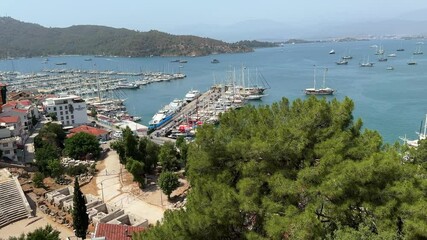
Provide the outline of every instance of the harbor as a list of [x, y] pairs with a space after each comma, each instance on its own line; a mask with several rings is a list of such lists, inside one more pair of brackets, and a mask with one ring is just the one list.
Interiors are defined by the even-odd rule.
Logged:
[[[313, 65], [328, 68], [327, 79], [327, 86], [335, 90], [334, 95], [325, 97], [329, 100], [336, 97], [339, 101], [347, 96], [355, 102], [354, 119], [362, 118], [365, 128], [379, 130], [387, 143], [393, 143], [406, 134], [409, 139], [417, 138], [416, 129], [425, 112], [426, 99], [423, 97], [426, 90], [423, 77], [426, 70], [423, 66], [427, 63], [425, 55], [413, 55], [419, 40], [380, 40], [302, 44], [291, 44], [276, 48], [256, 49], [253, 53], [237, 54], [219, 54], [214, 56], [220, 63], [211, 64], [213, 56], [185, 58], [188, 62], [184, 64], [174, 63], [175, 57], [122, 58], [83, 56], [49, 56], [49, 63], [42, 63], [46, 57], [21, 58], [12, 60], [0, 60], [0, 70], [5, 73], [2, 78], [10, 78], [9, 74], [20, 71], [21, 75], [47, 74], [43, 70], [61, 71], [65, 69], [86, 71], [97, 71], [111, 74], [84, 74], [87, 78], [94, 79], [91, 89], [97, 89], [96, 78], [106, 77], [111, 78], [125, 78], [129, 82], [142, 81], [142, 76], [123, 75], [110, 73], [132, 73], [137, 74], [143, 72], [184, 73], [186, 77], [180, 80], [153, 82], [134, 89], [124, 89], [102, 92], [101, 96], [125, 99], [123, 104], [130, 115], [141, 117], [140, 123], [147, 126], [155, 114], [166, 105], [175, 99], [182, 99], [190, 89], [197, 89], [203, 93], [227, 78], [227, 72], [244, 65], [252, 71], [258, 70], [268, 81], [271, 87], [261, 100], [249, 102], [254, 105], [274, 103], [285, 97], [292, 101], [299, 98], [305, 98], [304, 89], [313, 86]], [[374, 67], [365, 68], [358, 65], [370, 55], [370, 60], [376, 60], [375, 50], [372, 45], [382, 45], [386, 55], [395, 54], [385, 62], [375, 62]], [[336, 65], [336, 60], [342, 57], [352, 56], [345, 66]], [[99, 93], [92, 91], [87, 94], [87, 98], [97, 98]], [[407, 62], [413, 58], [418, 65], [408, 65]], [[66, 62], [67, 65], [56, 66], [55, 62]], [[337, 54], [327, 54], [333, 48]], [[31, 85], [23, 81], [22, 86]], [[386, 70], [391, 65], [394, 70]], [[84, 60], [92, 57], [92, 61]], [[406, 51], [396, 51], [403, 48]]]

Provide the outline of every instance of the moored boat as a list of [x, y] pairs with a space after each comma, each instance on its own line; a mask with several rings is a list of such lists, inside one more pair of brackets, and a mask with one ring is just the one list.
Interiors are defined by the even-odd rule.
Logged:
[[332, 94], [336, 91], [334, 89], [327, 87], [325, 87], [326, 75], [327, 70], [328, 72], [328, 68], [325, 68], [324, 72], [323, 81], [323, 87], [321, 88], [316, 88], [316, 67], [314, 70], [314, 77], [313, 79], [314, 83], [314, 87], [312, 88], [306, 88], [303, 92], [307, 95], [334, 95]]
[[368, 60], [365, 62], [360, 63], [360, 67], [373, 67], [374, 65], [375, 64], [369, 61], [369, 57], [368, 56]]
[[135, 89], [139, 88], [139, 85], [135, 83], [131, 83], [123, 81], [122, 81], [118, 83], [114, 86], [118, 89]]
[[414, 140], [410, 140], [405, 137], [400, 137], [401, 140], [403, 140], [403, 142], [409, 146], [414, 147], [418, 147], [419, 143], [419, 141], [427, 139], [427, 113], [426, 116], [424, 123], [424, 129], [421, 129], [423, 125], [423, 123], [421, 120], [420, 131], [420, 132], [415, 133], [418, 135], [418, 139]]
[[191, 102], [192, 101], [201, 95], [199, 90], [195, 90], [191, 89], [185, 96], [184, 100], [187, 102]]
[[347, 65], [348, 63], [349, 62], [344, 59], [341, 60], [336, 62], [337, 65]]

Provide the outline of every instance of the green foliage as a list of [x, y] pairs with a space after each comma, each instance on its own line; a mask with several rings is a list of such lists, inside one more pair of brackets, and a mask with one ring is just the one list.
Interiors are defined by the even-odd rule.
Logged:
[[48, 161], [48, 163], [47, 168], [50, 173], [50, 176], [56, 178], [60, 177], [63, 174], [64, 170], [59, 159], [52, 159]]
[[247, 52], [253, 50], [242, 44], [231, 44], [221, 41], [212, 39], [193, 36], [177, 36], [157, 31], [141, 32], [124, 29], [118, 29], [109, 27], [85, 25], [83, 26], [73, 26], [66, 28], [46, 28], [39, 25], [21, 22], [8, 17], [1, 17], [0, 22], [0, 58], [16, 56], [30, 56], [53, 55], [68, 54], [91, 55], [104, 55], [129, 56], [137, 57], [144, 56], [180, 56], [207, 55], [213, 53]]
[[46, 176], [51, 176], [52, 174], [51, 169], [53, 169], [49, 167], [49, 163], [52, 161], [56, 161], [60, 156], [59, 149], [54, 145], [48, 143], [44, 143], [41, 148], [36, 148], [35, 155], [36, 164], [38, 168], [38, 170]]
[[93, 135], [84, 132], [80, 132], [67, 139], [65, 142], [65, 148], [64, 150], [65, 154], [75, 159], [86, 159], [89, 153], [95, 160], [98, 156], [99, 156], [101, 151], [99, 142], [97, 138]]
[[158, 160], [158, 156], [160, 149], [159, 145], [158, 145], [146, 137], [139, 139], [138, 148], [139, 154], [142, 159], [142, 161], [144, 164], [144, 170], [147, 174], [148, 173], [152, 172], [156, 167]]
[[255, 40], [250, 41], [248, 40], [243, 40], [245, 41], [240, 41], [235, 44], [241, 45], [248, 46], [246, 47], [253, 48], [263, 48], [274, 47], [278, 47], [279, 45], [279, 43], [269, 42], [263, 42]]
[[[420, 147], [412, 153], [416, 161], [404, 161], [399, 146], [383, 146], [381, 135], [374, 131], [362, 130], [362, 120], [353, 121], [354, 103], [346, 97], [342, 102], [311, 97], [304, 100], [298, 99], [291, 103], [286, 99], [268, 106], [247, 106], [237, 111], [231, 111], [221, 115], [219, 128], [206, 124], [199, 128], [195, 143], [190, 145], [188, 151], [188, 178], [192, 186], [185, 209], [166, 213], [163, 223], [139, 235], [136, 239], [422, 239], [427, 238], [427, 212], [422, 210], [427, 207], [427, 172], [423, 165], [424, 148]], [[174, 155], [162, 148], [160, 155], [169, 156]]]
[[179, 151], [179, 160], [181, 164], [181, 165], [186, 166], [187, 161], [187, 157], [189, 146], [184, 138], [185, 137], [179, 136], [181, 137], [178, 137], [175, 143], [176, 146]]
[[91, 110], [91, 117], [94, 117], [96, 120], [97, 114], [97, 112], [95, 107], [92, 107]]
[[40, 129], [39, 134], [35, 137], [34, 141], [35, 149], [43, 147], [43, 145], [48, 144], [53, 145], [59, 148], [63, 148], [63, 143], [65, 139], [66, 135], [61, 125], [54, 123], [47, 123]]
[[160, 151], [158, 157], [160, 165], [161, 164], [163, 171], [174, 171], [178, 169], [180, 165], [178, 157], [178, 153], [176, 149], [175, 144], [169, 141], [167, 141], [160, 147]]
[[32, 126], [35, 126], [38, 122], [37, 118], [33, 115], [31, 119]]
[[44, 182], [43, 184], [44, 177], [43, 173], [40, 172], [36, 172], [33, 177], [32, 180], [35, 186], [35, 187], [39, 188], [43, 188], [44, 186]]
[[52, 112], [50, 113], [49, 114], [48, 112], [47, 117], [49, 117], [53, 120], [51, 121], [58, 121], [58, 119], [56, 113]]
[[65, 168], [65, 172], [70, 176], [76, 176], [87, 173], [89, 171], [87, 167], [83, 165], [75, 165], [73, 166], [67, 166], [69, 167]]
[[128, 158], [126, 165], [126, 169], [133, 175], [134, 179], [134, 181], [138, 182], [141, 185], [139, 186], [144, 186], [144, 175], [145, 177], [144, 165], [143, 163], [135, 160], [131, 158]]
[[23, 233], [20, 237], [10, 237], [9, 240], [60, 240], [60, 232], [56, 230], [53, 229], [51, 225], [46, 225], [44, 228], [42, 227], [36, 229], [32, 232], [27, 233], [26, 237]]
[[168, 199], [170, 199], [170, 194], [176, 189], [180, 186], [180, 184], [178, 180], [178, 176], [177, 175], [173, 173], [168, 171], [165, 171], [161, 173], [158, 179], [158, 184], [160, 188], [163, 192], [164, 193], [167, 195]]
[[112, 142], [110, 145], [111, 148], [117, 152], [119, 156], [119, 160], [121, 164], [126, 164], [126, 146], [123, 140], [119, 140]]
[[132, 130], [128, 127], [127, 126], [125, 130], [123, 130], [123, 141], [125, 146], [125, 154], [127, 158], [141, 159], [140, 158], [140, 157], [137, 150], [138, 146], [138, 138], [133, 134]]
[[427, 161], [427, 139], [426, 139], [419, 141], [419, 146], [418, 146], [416, 151], [413, 152], [413, 157], [415, 161], [415, 162], [426, 165]]
[[74, 184], [73, 209], [72, 212], [73, 224], [73, 228], [75, 231], [75, 235], [78, 237], [85, 239], [89, 223], [89, 218], [87, 213], [86, 204], [84, 197], [80, 189], [79, 182], [78, 184], [78, 179], [76, 176]]

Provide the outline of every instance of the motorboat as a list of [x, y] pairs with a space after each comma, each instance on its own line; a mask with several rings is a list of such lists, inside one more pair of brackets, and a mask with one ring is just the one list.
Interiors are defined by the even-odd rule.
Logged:
[[348, 61], [344, 59], [341, 60], [336, 62], [337, 65], [347, 65], [348, 63]]
[[199, 90], [192, 90], [194, 89], [191, 90], [186, 94], [184, 99], [186, 102], [190, 102], [192, 101], [201, 95]]

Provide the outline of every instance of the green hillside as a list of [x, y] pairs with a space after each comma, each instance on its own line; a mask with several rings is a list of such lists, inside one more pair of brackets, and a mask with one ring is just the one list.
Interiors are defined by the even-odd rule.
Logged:
[[73, 26], [66, 28], [48, 28], [35, 24], [22, 22], [9, 17], [0, 17], [0, 58], [13, 57], [25, 57], [68, 54], [93, 55], [107, 55], [141, 57], [146, 56], [198, 56], [207, 55], [215, 53], [226, 53], [249, 52], [254, 50], [241, 42], [232, 44], [217, 40], [192, 36], [173, 35], [153, 30], [148, 32], [141, 32], [120, 28], [122, 29], [100, 26], [87, 25]]

